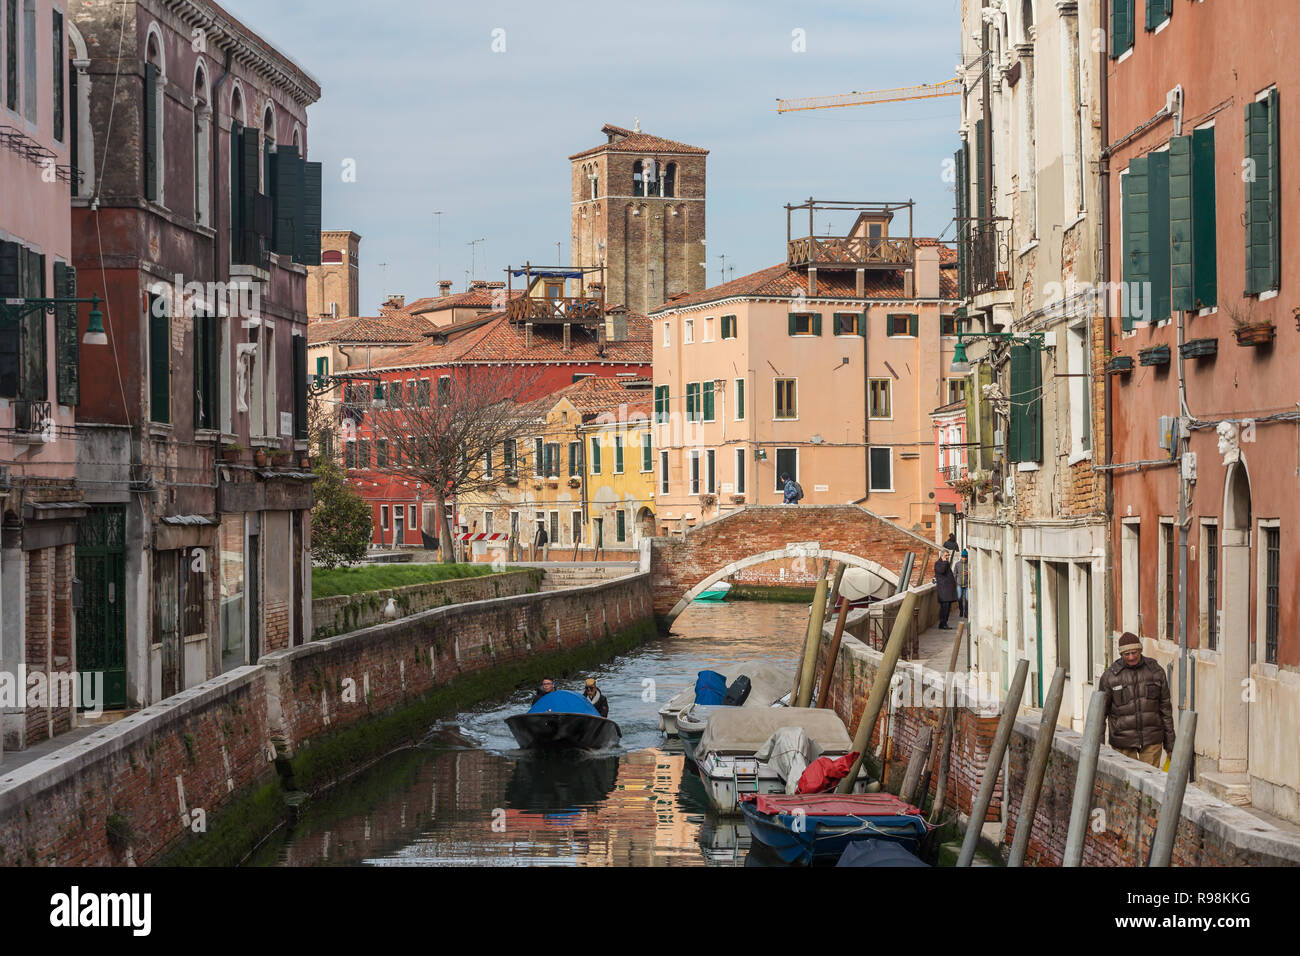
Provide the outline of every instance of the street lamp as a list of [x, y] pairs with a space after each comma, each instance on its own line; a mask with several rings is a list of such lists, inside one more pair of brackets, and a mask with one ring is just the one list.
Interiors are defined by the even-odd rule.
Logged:
[[1042, 352], [1048, 347], [1043, 332], [1023, 333], [998, 333], [958, 333], [958, 341], [954, 349], [953, 360], [950, 370], [955, 375], [968, 374], [972, 368], [966, 353], [965, 339], [990, 339], [1013, 340]]
[[59, 306], [86, 304], [91, 305], [88, 329], [82, 341], [88, 345], [107, 345], [107, 338], [103, 324], [103, 316], [99, 309], [100, 300], [96, 294], [89, 298], [13, 298], [0, 300], [0, 324], [9, 325], [19, 325], [25, 315], [40, 312], [53, 316]]

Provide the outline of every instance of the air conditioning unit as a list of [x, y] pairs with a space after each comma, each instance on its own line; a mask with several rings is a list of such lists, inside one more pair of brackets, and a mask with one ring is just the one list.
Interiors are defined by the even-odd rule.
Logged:
[[1178, 458], [1178, 419], [1174, 416], [1160, 416], [1158, 420], [1158, 444], [1161, 449], [1167, 451], [1170, 459]]

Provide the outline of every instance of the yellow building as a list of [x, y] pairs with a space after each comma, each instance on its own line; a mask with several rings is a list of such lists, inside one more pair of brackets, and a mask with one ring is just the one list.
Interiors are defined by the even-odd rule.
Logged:
[[586, 455], [585, 472], [589, 538], [593, 545], [613, 550], [636, 549], [642, 537], [654, 536], [655, 530], [655, 452], [650, 424], [651, 396], [649, 390], [606, 379], [586, 379], [571, 388], [566, 397], [582, 414], [582, 445]]

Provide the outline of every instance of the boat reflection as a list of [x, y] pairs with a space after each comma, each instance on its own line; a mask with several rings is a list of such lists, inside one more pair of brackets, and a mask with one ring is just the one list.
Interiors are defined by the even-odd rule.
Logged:
[[616, 785], [619, 769], [619, 758], [615, 756], [594, 756], [578, 752], [538, 752], [524, 755], [515, 764], [505, 790], [504, 799], [508, 819], [533, 820], [541, 819], [548, 826], [582, 826], [587, 822], [587, 811], [595, 809], [605, 801]]

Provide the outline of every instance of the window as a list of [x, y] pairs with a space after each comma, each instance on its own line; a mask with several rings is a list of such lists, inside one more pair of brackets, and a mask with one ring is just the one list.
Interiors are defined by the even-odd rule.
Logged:
[[716, 494], [717, 489], [716, 484], [716, 452], [712, 449], [706, 450], [706, 469], [705, 473], [706, 481], [706, 491], [711, 494]]
[[700, 383], [688, 383], [686, 386], [686, 422], [696, 422], [700, 421], [702, 411], [700, 397]]
[[506, 475], [511, 476], [517, 474], [517, 464], [516, 460], [517, 456], [517, 443], [515, 439], [506, 439], [503, 444], [503, 467]]
[[1121, 529], [1121, 594], [1122, 602], [1121, 613], [1122, 629], [1141, 636], [1140, 579], [1140, 548], [1141, 540], [1139, 519], [1123, 521]]
[[451, 380], [450, 376], [441, 376], [438, 378], [437, 389], [438, 403], [439, 407], [446, 407], [450, 405], [451, 399]]
[[666, 495], [669, 494], [669, 453], [661, 450], [659, 462], [659, 484], [660, 494]]
[[616, 541], [621, 543], [626, 541], [626, 511], [620, 508], [616, 513]]
[[704, 333], [703, 342], [710, 342], [714, 341], [714, 317], [706, 317], [704, 320]]
[[1279, 204], [1278, 92], [1274, 88], [1246, 107], [1246, 155], [1244, 172], [1246, 181], [1246, 295], [1258, 295], [1280, 286]]
[[533, 458], [533, 474], [536, 476], [545, 476], [545, 471], [544, 442], [542, 438], [538, 437], [534, 439]]
[[1085, 323], [1067, 330], [1069, 352], [1068, 356], [1071, 439], [1072, 457], [1080, 458], [1090, 449], [1091, 429], [1091, 400], [1092, 382], [1089, 373], [1089, 325]]
[[326, 356], [317, 357], [316, 364], [316, 384], [318, 387], [323, 386], [329, 375], [329, 358]]
[[1115, 60], [1132, 48], [1134, 41], [1135, 0], [1108, 0], [1110, 7], [1111, 34], [1110, 57]]
[[697, 495], [700, 493], [700, 452], [697, 450], [691, 450], [689, 454], [690, 468], [690, 494]]
[[715, 411], [715, 382], [711, 380], [702, 383], [702, 420], [706, 422], [712, 422], [716, 420]]
[[684, 344], [693, 344], [694, 340], [694, 318], [688, 318], [684, 320], [684, 336], [683, 338]]
[[5, 16], [3, 28], [0, 32], [3, 36], [5, 47], [6, 104], [9, 110], [18, 111], [17, 97], [18, 89], [18, 14], [18, 0], [5, 0]]
[[633, 196], [639, 197], [646, 195], [645, 184], [645, 177], [643, 171], [643, 163], [640, 159], [633, 162]]
[[388, 406], [394, 409], [399, 409], [403, 407], [405, 400], [405, 391], [402, 380], [386, 382], [385, 390]]
[[549, 523], [548, 534], [549, 542], [553, 545], [558, 545], [560, 541], [559, 511], [551, 511], [549, 514]]
[[381, 530], [388, 530], [389, 526], [389, 505], [381, 505]]
[[490, 510], [483, 510], [483, 527], [484, 533], [489, 534], [494, 533], [494, 513]]
[[193, 138], [194, 220], [201, 225], [209, 225], [211, 220], [210, 208], [211, 130], [212, 109], [210, 105], [206, 72], [201, 64], [195, 70], [194, 94]]
[[1042, 414], [1041, 357], [1038, 351], [1026, 345], [1012, 345], [1010, 350], [1011, 362], [1009, 460], [1015, 462], [1040, 462], [1042, 458]]
[[[149, 312], [148, 320], [149, 334], [150, 412], [150, 421], [158, 423], [170, 423], [170, 355], [171, 305], [166, 297], [150, 292], [148, 296]], [[255, 393], [251, 398], [254, 407], [258, 407], [259, 396]], [[250, 375], [250, 381], [257, 382], [256, 378]]]
[[948, 336], [957, 335], [955, 314], [944, 314], [940, 316], [941, 331], [941, 335]]
[[162, 74], [160, 53], [157, 38], [151, 35], [147, 42], [147, 60], [144, 66], [144, 102], [142, 118], [141, 143], [143, 151], [144, 195], [149, 201], [160, 202], [163, 165], [164, 118], [163, 109], [165, 101], [163, 95], [164, 78]]
[[591, 455], [590, 456], [590, 468], [593, 475], [601, 474], [601, 470], [600, 441], [599, 437], [593, 436], [590, 440]]
[[1216, 233], [1214, 130], [1213, 125], [1193, 131], [1191, 135], [1172, 137], [1169, 146], [1170, 267], [1171, 275], [1170, 305], [1172, 309], [1188, 311], [1217, 305], [1217, 244]]
[[856, 313], [834, 313], [835, 335], [864, 335], [864, 327], [863, 316]]
[[37, 52], [37, 23], [36, 0], [24, 0], [23, 21], [24, 42], [23, 47], [23, 89], [24, 113], [27, 119], [34, 123], [38, 121]]
[[667, 348], [671, 346], [671, 321], [663, 321], [663, 347]]
[[[1170, 151], [1161, 151], [1133, 159], [1121, 180], [1121, 226], [1124, 261], [1123, 278], [1126, 285], [1122, 329], [1131, 331], [1135, 318], [1148, 322], [1158, 322], [1170, 317]], [[1133, 293], [1148, 289], [1138, 300]]]
[[483, 459], [483, 476], [486, 478], [491, 478], [493, 474], [493, 466], [492, 451], [489, 447], [485, 452]]
[[1153, 31], [1169, 19], [1172, 13], [1173, 0], [1146, 0], [1146, 31]]
[[370, 441], [365, 439], [360, 439], [357, 443], [357, 467], [363, 469], [369, 469], [371, 466]]
[[667, 198], [671, 198], [675, 197], [675, 184], [677, 169], [677, 164], [673, 162], [668, 162], [664, 168], [662, 186], [662, 195]]
[[737, 338], [737, 316], [733, 315], [727, 315], [721, 317], [721, 339], [733, 339]]
[[666, 423], [669, 419], [669, 386], [656, 386], [654, 390], [655, 401], [654, 410], [656, 423]]
[[579, 441], [571, 441], [568, 449], [569, 457], [569, 464], [568, 473], [570, 477], [581, 477], [581, 457], [582, 443]]
[[892, 449], [888, 447], [872, 447], [870, 451], [870, 490], [886, 492], [893, 491], [892, 458]]
[[[411, 379], [406, 382], [406, 393], [405, 404], [409, 407], [417, 407], [417, 380]], [[397, 384], [399, 388], [402, 384], [398, 382]]]
[[378, 469], [386, 469], [388, 465], [388, 440], [379, 438], [376, 442], [376, 465]]
[[648, 432], [641, 435], [641, 472], [646, 473], [653, 471], [653, 460], [652, 437]]
[[1206, 523], [1202, 527], [1202, 585], [1203, 589], [1201, 605], [1203, 609], [1205, 625], [1205, 640], [1207, 649], [1216, 651], [1218, 643], [1218, 567], [1219, 561], [1218, 538], [1218, 526]]
[[428, 408], [430, 405], [430, 400], [431, 386], [430, 379], [426, 378], [418, 380], [416, 399], [416, 406], [420, 408]]
[[345, 444], [345, 456], [344, 460], [346, 469], [356, 469], [358, 465], [357, 446], [355, 442], [350, 441]]
[[735, 450], [735, 462], [734, 485], [735, 493], [739, 495], [746, 493], [746, 463], [747, 465], [746, 452], [743, 448]]
[[621, 436], [614, 436], [614, 449], [615, 453], [614, 466], [614, 474], [622, 474], [624, 470], [623, 440]]
[[547, 477], [559, 477], [559, 443], [546, 443], [544, 447], [544, 461], [545, 473]]
[[1065, 670], [1065, 675], [1068, 680], [1070, 672], [1070, 565], [1062, 562], [1042, 562], [1048, 578], [1048, 585], [1051, 590], [1054, 623], [1056, 664]]
[[1279, 577], [1280, 563], [1280, 528], [1276, 525], [1262, 527], [1262, 542], [1264, 550], [1264, 582], [1265, 588], [1264, 599], [1265, 663], [1277, 665], [1279, 658], [1279, 619], [1280, 597]]
[[876, 419], [892, 419], [891, 390], [891, 379], [869, 379], [870, 391], [870, 417]]
[[583, 531], [582, 513], [579, 509], [571, 512], [570, 537], [571, 543], [576, 545], [582, 543]]
[[779, 494], [783, 493], [784, 487], [780, 475], [785, 474], [796, 481], [799, 481], [798, 452], [797, 448], [777, 448], [775, 462], [774, 477], [775, 491]]
[[1159, 634], [1162, 639], [1170, 641], [1175, 639], [1175, 623], [1176, 618], [1175, 599], [1177, 589], [1175, 584], [1176, 568], [1174, 526], [1172, 520], [1161, 518], [1159, 526], [1160, 540], [1159, 581], [1162, 592], [1160, 607]]
[[[415, 504], [407, 505], [408, 509], [408, 527], [413, 530], [419, 530], [419, 517]], [[491, 520], [491, 514], [489, 511], [488, 516], [488, 530], [490, 530]]]
[[797, 420], [797, 383], [795, 379], [779, 379], [774, 380], [774, 418], [781, 420]]
[[889, 314], [887, 318], [886, 332], [888, 336], [906, 336], [917, 337], [919, 333], [919, 320], [916, 314]]
[[967, 387], [967, 380], [963, 378], [947, 380], [947, 402], [950, 404], [954, 402], [965, 402]]
[[801, 336], [805, 335], [816, 336], [821, 336], [821, 313], [788, 313], [788, 335], [793, 336]]
[[64, 84], [66, 61], [64, 46], [64, 21], [62, 12], [54, 10], [52, 23], [53, 81], [51, 94], [53, 105], [53, 137], [60, 142], [64, 142]]

